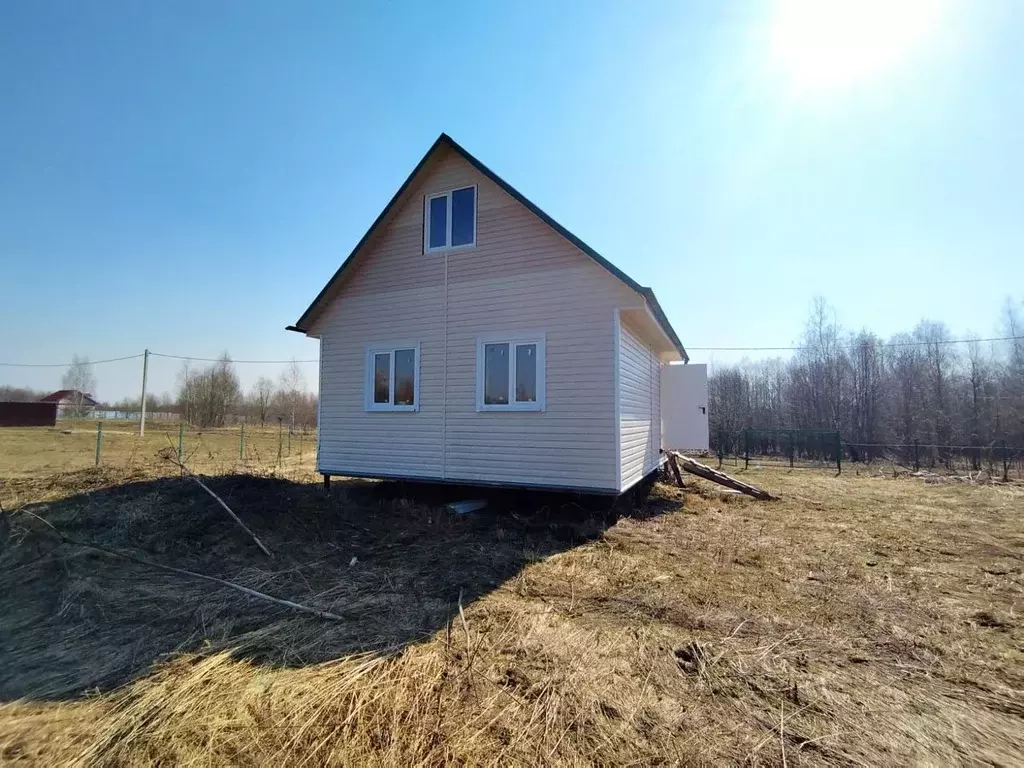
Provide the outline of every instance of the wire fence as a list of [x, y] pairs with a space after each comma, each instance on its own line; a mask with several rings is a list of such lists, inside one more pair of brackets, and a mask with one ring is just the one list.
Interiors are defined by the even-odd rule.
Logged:
[[[290, 428], [284, 423], [263, 426], [243, 423], [219, 428], [201, 428], [179, 421], [147, 421], [144, 437], [138, 435], [138, 421], [83, 419], [59, 420], [56, 427], [8, 427], [0, 430], [0, 477], [15, 477], [71, 471], [100, 466], [124, 468], [167, 465], [161, 454], [167, 452], [198, 472], [289, 471], [316, 472], [317, 435], [315, 429]], [[841, 472], [850, 465], [899, 467], [907, 470], [957, 474], [983, 472], [992, 477], [1024, 479], [1024, 448], [1000, 441], [984, 445], [949, 445], [915, 442], [903, 444], [848, 442], [838, 432], [817, 430], [750, 430], [730, 433], [720, 431], [712, 436], [711, 454], [717, 458], [718, 467], [813, 469]]]
[[844, 441], [844, 451], [852, 460], [869, 465], [879, 463], [901, 466], [916, 471], [926, 470], [956, 473], [975, 472], [987, 472], [990, 476], [1024, 477], [1024, 447], [1011, 445], [1006, 441], [998, 441], [983, 445], [954, 445], [922, 443], [918, 441], [906, 444], [868, 443], [853, 443]]
[[169, 466], [162, 455], [171, 455], [196, 471], [220, 473], [242, 471], [315, 471], [317, 442], [315, 430], [292, 429], [281, 423], [269, 426], [243, 424], [218, 428], [199, 428], [183, 422], [147, 422], [144, 436], [139, 436], [138, 421], [78, 419], [59, 421], [56, 427], [10, 427], [0, 430], [0, 477], [21, 477], [79, 470], [97, 466], [123, 468]]
[[737, 432], [717, 431], [712, 437], [711, 452], [718, 457], [719, 466], [730, 465], [748, 468], [752, 465], [757, 466], [787, 467], [793, 469], [815, 468], [841, 470], [843, 458], [840, 433], [833, 430], [768, 429], [749, 428]]
[[711, 436], [711, 453], [717, 457], [719, 467], [727, 466], [747, 468], [778, 467], [796, 469], [831, 469], [841, 473], [844, 466], [850, 464], [870, 466], [880, 464], [904, 468], [908, 470], [940, 472], [956, 474], [978, 472], [986, 472], [990, 477], [1024, 478], [1024, 448], [1002, 440], [982, 445], [933, 444], [916, 441], [909, 443], [858, 443], [845, 440], [839, 432], [826, 430], [748, 429], [735, 432], [719, 431]]

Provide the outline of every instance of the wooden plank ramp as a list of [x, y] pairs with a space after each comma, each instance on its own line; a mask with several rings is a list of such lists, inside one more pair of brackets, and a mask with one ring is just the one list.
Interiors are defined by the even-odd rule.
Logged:
[[682, 487], [682, 482], [679, 473], [680, 468], [685, 471], [710, 481], [761, 500], [777, 500], [777, 497], [758, 487], [738, 480], [724, 473], [674, 451], [667, 451], [668, 459], [678, 484]]

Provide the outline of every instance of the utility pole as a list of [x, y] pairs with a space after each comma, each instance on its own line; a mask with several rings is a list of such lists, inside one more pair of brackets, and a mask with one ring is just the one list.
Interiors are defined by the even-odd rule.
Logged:
[[146, 413], [147, 380], [149, 351], [148, 348], [144, 350], [144, 357], [142, 383], [141, 406], [141, 416], [139, 430], [139, 438], [144, 436]]

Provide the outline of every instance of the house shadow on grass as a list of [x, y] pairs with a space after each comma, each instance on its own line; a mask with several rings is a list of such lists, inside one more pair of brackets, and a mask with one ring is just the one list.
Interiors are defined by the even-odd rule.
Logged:
[[[92, 689], [106, 690], [128, 681], [174, 653], [227, 650], [260, 663], [295, 666], [317, 663], [356, 652], [395, 648], [427, 638], [457, 614], [460, 597], [464, 607], [514, 577], [526, 564], [599, 537], [611, 520], [610, 499], [421, 485], [334, 480], [328, 496], [320, 485], [245, 475], [224, 475], [206, 480], [275, 556], [268, 559], [207, 493], [186, 478], [145, 479], [81, 492], [55, 502], [28, 505], [22, 509], [45, 519], [67, 537], [222, 579], [342, 616], [343, 622], [320, 619], [195, 578], [187, 578], [58, 539], [44, 523], [24, 513], [8, 515], [6, 536], [0, 530], [0, 699], [70, 699]], [[445, 501], [486, 497], [487, 509], [460, 517], [442, 508]], [[616, 512], [630, 502], [618, 501]]]

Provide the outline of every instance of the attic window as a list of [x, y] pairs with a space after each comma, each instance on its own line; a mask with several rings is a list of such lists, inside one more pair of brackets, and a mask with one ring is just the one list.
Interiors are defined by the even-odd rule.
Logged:
[[451, 248], [468, 247], [475, 245], [476, 229], [476, 186], [472, 186], [428, 196], [425, 203], [425, 232], [424, 245], [426, 252]]

